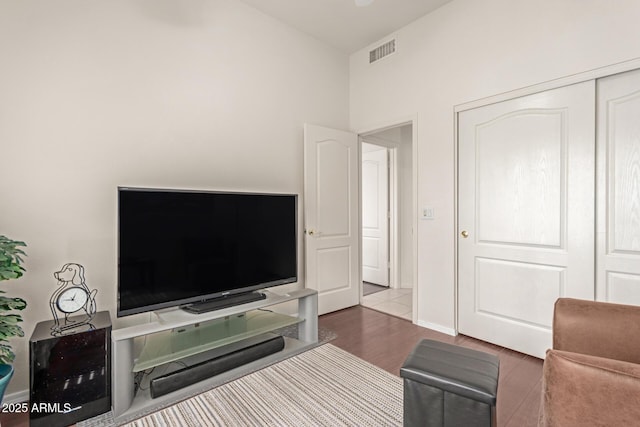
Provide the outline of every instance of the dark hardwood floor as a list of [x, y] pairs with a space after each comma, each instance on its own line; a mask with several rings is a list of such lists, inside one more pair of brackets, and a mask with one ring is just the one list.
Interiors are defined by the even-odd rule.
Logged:
[[[414, 325], [409, 321], [359, 306], [320, 316], [319, 325], [335, 332], [337, 336], [331, 343], [397, 376], [405, 359], [419, 340], [426, 338], [455, 344], [495, 354], [500, 358], [500, 371], [498, 391], [497, 417], [498, 427], [519, 427], [536, 426], [540, 399], [541, 387], [542, 360], [468, 337], [460, 336], [454, 337]], [[0, 423], [2, 427], [28, 427], [28, 415], [0, 414]]]
[[542, 360], [501, 347], [461, 335], [454, 337], [414, 325], [409, 321], [359, 306], [320, 316], [319, 325], [335, 332], [338, 336], [331, 343], [397, 376], [405, 359], [419, 340], [425, 338], [437, 340], [483, 351], [497, 355], [500, 360], [500, 368], [497, 405], [497, 421], [499, 427], [517, 427], [536, 426], [540, 402], [542, 365]]

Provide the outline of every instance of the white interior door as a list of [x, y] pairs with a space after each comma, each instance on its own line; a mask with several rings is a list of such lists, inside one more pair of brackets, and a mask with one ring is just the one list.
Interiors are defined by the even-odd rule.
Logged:
[[359, 304], [360, 275], [359, 236], [359, 160], [357, 135], [348, 132], [312, 125], [305, 124], [304, 133], [304, 202], [306, 287], [318, 290], [318, 312], [323, 314]]
[[566, 87], [465, 111], [459, 114], [459, 153], [458, 322], [459, 332], [539, 357], [544, 357], [545, 350], [550, 347], [553, 305], [559, 296], [594, 299], [594, 275], [595, 89], [592, 81]]
[[597, 299], [611, 302], [640, 305], [640, 69], [598, 80], [598, 193], [597, 248], [598, 271], [597, 276]]
[[389, 181], [388, 152], [387, 148], [366, 143], [362, 143], [362, 271], [363, 281], [389, 287]]

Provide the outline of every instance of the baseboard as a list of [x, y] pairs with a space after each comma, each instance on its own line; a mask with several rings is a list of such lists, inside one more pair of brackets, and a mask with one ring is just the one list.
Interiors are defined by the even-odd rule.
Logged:
[[453, 328], [444, 327], [440, 325], [432, 323], [419, 320], [416, 323], [417, 325], [443, 333], [448, 335], [455, 336], [457, 335], [457, 331]]
[[2, 403], [8, 404], [13, 403], [29, 402], [29, 390], [27, 389], [28, 390], [23, 390], [16, 392], [8, 394], [5, 393]]

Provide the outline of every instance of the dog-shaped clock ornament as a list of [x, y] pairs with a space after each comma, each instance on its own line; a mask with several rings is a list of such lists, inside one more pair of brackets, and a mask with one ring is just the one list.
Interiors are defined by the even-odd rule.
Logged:
[[[97, 294], [97, 289], [90, 290], [85, 281], [84, 268], [82, 265], [74, 263], [68, 263], [63, 265], [60, 271], [55, 272], [54, 276], [58, 281], [58, 287], [52, 295], [50, 299], [50, 306], [54, 320], [54, 324], [51, 328], [51, 332], [53, 336], [62, 335], [85, 325], [88, 325], [88, 330], [93, 329], [91, 322], [95, 315], [96, 311], [95, 295]], [[73, 320], [69, 316], [77, 312], [80, 316], [74, 316]]]

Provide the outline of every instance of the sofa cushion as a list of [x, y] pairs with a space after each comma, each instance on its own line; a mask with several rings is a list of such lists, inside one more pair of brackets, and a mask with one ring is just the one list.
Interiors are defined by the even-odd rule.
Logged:
[[540, 425], [547, 426], [620, 426], [637, 425], [640, 420], [640, 365], [632, 363], [588, 355], [556, 350], [548, 350], [543, 369], [543, 378], [542, 409], [540, 417]]
[[553, 324], [553, 349], [604, 357], [636, 363], [640, 363], [640, 330], [640, 310], [637, 306], [564, 298], [559, 298], [555, 305]]

